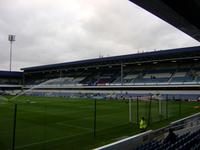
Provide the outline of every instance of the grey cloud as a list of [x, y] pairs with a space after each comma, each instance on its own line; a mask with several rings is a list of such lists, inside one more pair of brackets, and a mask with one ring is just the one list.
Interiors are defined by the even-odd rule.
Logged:
[[50, 0], [0, 0], [0, 70], [8, 68], [9, 56], [9, 44], [7, 40], [7, 35], [11, 33], [16, 34], [16, 42], [14, 42], [13, 53], [14, 54], [13, 61], [13, 67], [16, 71], [24, 67], [47, 64], [91, 58], [96, 58], [100, 54], [107, 56], [117, 55], [131, 53], [135, 53], [139, 50], [145, 50], [163, 49], [199, 45], [199, 43], [175, 28], [128, 1], [129, 0], [56, 0], [58, 1]]

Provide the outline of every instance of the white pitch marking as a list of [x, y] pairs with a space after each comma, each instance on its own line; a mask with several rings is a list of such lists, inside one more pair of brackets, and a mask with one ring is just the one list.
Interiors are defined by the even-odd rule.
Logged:
[[83, 129], [92, 131], [92, 129], [90, 128], [78, 126], [65, 123], [61, 122], [60, 122], [56, 123], [56, 124], [64, 126], [73, 127]]

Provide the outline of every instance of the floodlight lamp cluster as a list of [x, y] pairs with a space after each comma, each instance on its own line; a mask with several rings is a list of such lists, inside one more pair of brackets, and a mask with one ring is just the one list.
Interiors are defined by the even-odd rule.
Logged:
[[11, 42], [15, 41], [15, 35], [9, 35], [8, 38], [9, 41]]

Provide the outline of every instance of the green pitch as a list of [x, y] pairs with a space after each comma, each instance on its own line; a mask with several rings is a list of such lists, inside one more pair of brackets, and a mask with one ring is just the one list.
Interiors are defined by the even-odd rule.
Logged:
[[[120, 139], [129, 136], [139, 133], [137, 122], [137, 118], [145, 117], [148, 122], [149, 120], [149, 129], [155, 129], [166, 125], [170, 122], [197, 112], [199, 112], [199, 103], [195, 102], [184, 102], [180, 103], [176, 101], [168, 101], [170, 102], [163, 101], [160, 105], [158, 101], [152, 101], [151, 104], [147, 101], [139, 101], [138, 106], [136, 101], [133, 101], [131, 106], [132, 110], [132, 123], [129, 122], [129, 103], [124, 101], [114, 100], [97, 100], [96, 111], [96, 135], [94, 138], [94, 100], [90, 99], [76, 99], [60, 98], [38, 97], [22, 96], [17, 98], [14, 102], [17, 103], [17, 108], [15, 148], [17, 150], [60, 150], [73, 149], [77, 150], [82, 149], [91, 149]], [[6, 150], [11, 149], [13, 134], [13, 128], [14, 104], [6, 101], [4, 99], [0, 101], [0, 150]]]

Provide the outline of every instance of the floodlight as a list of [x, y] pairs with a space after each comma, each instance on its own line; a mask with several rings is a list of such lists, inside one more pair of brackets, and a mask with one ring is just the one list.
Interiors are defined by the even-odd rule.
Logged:
[[15, 35], [8, 35], [8, 41], [10, 41], [10, 63], [9, 70], [12, 71], [12, 44], [15, 40]]

